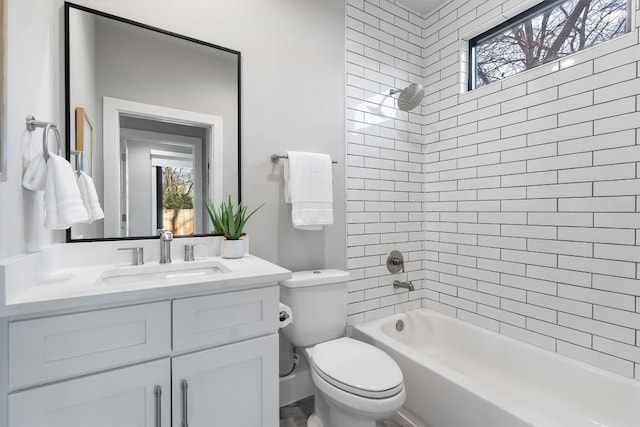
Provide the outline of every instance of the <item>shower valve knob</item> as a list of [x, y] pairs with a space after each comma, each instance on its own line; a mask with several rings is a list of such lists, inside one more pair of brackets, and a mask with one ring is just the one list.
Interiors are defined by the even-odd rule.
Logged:
[[394, 250], [388, 255], [386, 263], [388, 271], [392, 273], [404, 272], [404, 259], [401, 253], [396, 250]]

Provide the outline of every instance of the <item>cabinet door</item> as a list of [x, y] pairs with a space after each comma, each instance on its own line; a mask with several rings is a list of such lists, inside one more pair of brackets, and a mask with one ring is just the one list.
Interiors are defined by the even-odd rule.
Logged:
[[[15, 393], [9, 395], [9, 427], [149, 427], [170, 427], [170, 361], [166, 359], [72, 380]], [[161, 393], [158, 395], [156, 386], [160, 387]]]
[[177, 357], [172, 359], [172, 414], [174, 427], [186, 426], [193, 427], [270, 427], [278, 425], [278, 335], [274, 334], [264, 337]]

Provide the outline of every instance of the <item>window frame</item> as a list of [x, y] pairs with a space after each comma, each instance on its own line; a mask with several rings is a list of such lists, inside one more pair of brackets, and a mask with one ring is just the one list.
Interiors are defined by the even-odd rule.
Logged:
[[[538, 15], [563, 3], [568, 0], [545, 0], [537, 4], [480, 34], [469, 39], [468, 44], [468, 55], [467, 59], [468, 63], [467, 72], [467, 91], [471, 91], [479, 88], [474, 87], [476, 82], [475, 65], [475, 53], [477, 45], [499, 34], [506, 28], [520, 24]], [[626, 0], [627, 12], [625, 34], [628, 34], [632, 29], [632, 5], [635, 0]], [[588, 48], [575, 52], [568, 56], [590, 49]], [[528, 69], [521, 72], [529, 71]], [[493, 82], [489, 84], [492, 84], [497, 82]]]

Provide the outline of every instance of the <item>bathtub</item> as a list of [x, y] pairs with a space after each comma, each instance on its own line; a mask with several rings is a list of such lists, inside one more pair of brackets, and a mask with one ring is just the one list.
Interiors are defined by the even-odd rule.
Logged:
[[[390, 355], [402, 369], [407, 396], [403, 410], [408, 417], [430, 427], [450, 426], [455, 427], [471, 426], [504, 427], [529, 426], [607, 426], [640, 427], [640, 382], [629, 379], [481, 328], [427, 309], [419, 309], [353, 327], [353, 337], [379, 347]], [[395, 323], [401, 319], [405, 329], [397, 332]]]

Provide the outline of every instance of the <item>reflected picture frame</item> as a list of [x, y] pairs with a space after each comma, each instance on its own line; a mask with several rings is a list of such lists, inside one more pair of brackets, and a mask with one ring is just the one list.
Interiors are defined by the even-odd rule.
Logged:
[[75, 118], [76, 124], [75, 128], [76, 132], [76, 138], [75, 151], [82, 153], [82, 160], [80, 164], [81, 170], [90, 176], [92, 176], [92, 168], [94, 132], [93, 125], [84, 108], [82, 107], [76, 107], [75, 112]]
[[0, 181], [7, 181], [7, 128], [6, 124], [7, 116], [7, 0], [0, 0]]

